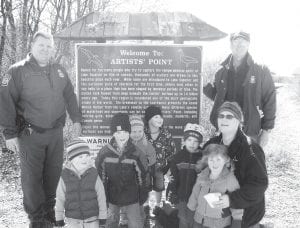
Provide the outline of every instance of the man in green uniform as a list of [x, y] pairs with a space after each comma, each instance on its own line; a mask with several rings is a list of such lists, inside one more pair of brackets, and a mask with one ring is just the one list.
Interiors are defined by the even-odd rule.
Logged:
[[52, 35], [42, 32], [38, 32], [34, 35], [32, 44], [31, 51], [25, 59], [11, 66], [6, 74], [3, 78], [0, 87], [0, 124], [4, 129], [3, 133], [5, 137], [7, 148], [12, 151], [19, 152], [20, 156], [21, 176], [21, 181], [23, 193], [23, 200], [24, 208], [30, 220], [30, 227], [34, 228], [45, 227], [51, 227], [55, 219], [54, 215], [55, 195], [56, 189], [61, 172], [63, 160], [63, 127], [65, 123], [66, 111], [67, 110], [74, 124], [75, 133], [75, 137], [79, 136], [81, 132], [81, 115], [72, 84], [64, 68], [60, 65], [50, 61], [53, 53], [54, 45]]

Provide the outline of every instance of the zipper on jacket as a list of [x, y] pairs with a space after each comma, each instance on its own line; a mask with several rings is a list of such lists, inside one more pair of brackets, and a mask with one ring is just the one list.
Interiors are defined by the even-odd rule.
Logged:
[[79, 203], [79, 208], [82, 220], [84, 220], [84, 215], [82, 211], [81, 202], [81, 192], [80, 194], [81, 184], [82, 179], [83, 178], [79, 177], [79, 184], [78, 189]]
[[189, 157], [189, 162], [188, 160], [189, 163], [187, 171], [188, 176], [187, 174], [187, 176], [185, 190], [185, 192], [187, 192], [189, 180], [191, 165], [192, 155], [194, 154], [190, 153], [188, 154], [190, 154]]
[[47, 68], [49, 69], [46, 70], [46, 74], [50, 84], [51, 89], [53, 89], [53, 79], [51, 77], [51, 65], [50, 62]]
[[[204, 215], [203, 216], [207, 215], [206, 214], [208, 203], [206, 202], [205, 206]], [[210, 187], [208, 190], [208, 193], [210, 193]], [[203, 219], [204, 219], [204, 218], [203, 217]]]

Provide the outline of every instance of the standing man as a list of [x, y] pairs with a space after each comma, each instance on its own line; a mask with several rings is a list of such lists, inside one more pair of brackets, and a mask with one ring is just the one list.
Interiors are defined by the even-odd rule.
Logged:
[[276, 108], [276, 93], [274, 83], [269, 70], [266, 66], [260, 65], [254, 62], [251, 56], [248, 52], [250, 41], [250, 34], [240, 31], [230, 35], [230, 46], [232, 52], [222, 64], [216, 73], [213, 85], [209, 82], [203, 89], [204, 94], [214, 102], [210, 117], [211, 123], [217, 128], [217, 114], [218, 108], [222, 105], [224, 101], [235, 101], [241, 106], [245, 118], [244, 121], [244, 132], [258, 142], [261, 146], [265, 146], [268, 141], [268, 137], [270, 132], [274, 127]]
[[74, 124], [75, 137], [79, 136], [81, 132], [81, 115], [72, 84], [64, 68], [58, 64], [50, 62], [53, 52], [54, 44], [52, 35], [42, 32], [37, 32], [33, 37], [31, 51], [25, 59], [11, 66], [6, 75], [4, 76], [0, 86], [0, 124], [4, 129], [4, 134], [6, 141], [6, 145], [8, 149], [20, 153], [21, 179], [24, 209], [28, 215], [31, 228], [37, 228], [52, 227], [53, 222], [55, 222], [54, 208], [56, 195], [55, 194], [62, 168], [63, 158], [63, 127], [65, 123], [66, 115], [67, 110]]

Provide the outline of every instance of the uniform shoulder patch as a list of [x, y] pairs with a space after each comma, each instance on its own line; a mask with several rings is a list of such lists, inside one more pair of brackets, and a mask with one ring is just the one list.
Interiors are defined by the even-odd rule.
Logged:
[[58, 74], [60, 78], [64, 78], [65, 75], [64, 74], [61, 69], [58, 69]]
[[3, 76], [1, 83], [1, 86], [6, 87], [4, 86], [8, 86], [8, 84], [11, 79], [11, 75], [7, 73]]

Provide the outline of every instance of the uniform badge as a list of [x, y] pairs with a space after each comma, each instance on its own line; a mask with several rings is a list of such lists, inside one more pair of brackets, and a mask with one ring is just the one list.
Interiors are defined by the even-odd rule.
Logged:
[[260, 116], [260, 118], [263, 118], [264, 117], [264, 113], [263, 112], [259, 107], [260, 106], [256, 106], [258, 112]]
[[251, 76], [250, 78], [250, 82], [251, 84], [255, 84], [256, 82], [256, 76]]
[[1, 86], [4, 86], [2, 87], [7, 86], [8, 86], [8, 84], [11, 78], [11, 75], [9, 74], [5, 74], [3, 78], [2, 79]]
[[233, 161], [236, 162], [238, 161], [237, 157], [235, 156], [234, 155]]
[[64, 78], [64, 73], [59, 69], [58, 68], [58, 73], [60, 78]]

